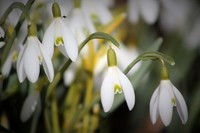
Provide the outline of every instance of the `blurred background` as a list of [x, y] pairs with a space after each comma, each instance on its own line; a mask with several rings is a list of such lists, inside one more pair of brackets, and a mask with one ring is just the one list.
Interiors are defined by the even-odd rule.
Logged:
[[[175, 107], [173, 113], [173, 118], [169, 126], [165, 127], [160, 119], [153, 125], [150, 120], [149, 115], [149, 105], [151, 97], [154, 91], [160, 83], [160, 65], [158, 61], [146, 61], [140, 63], [128, 76], [135, 89], [136, 103], [132, 111], [129, 111], [123, 97], [123, 94], [116, 94], [121, 96], [116, 96], [113, 108], [109, 113], [104, 113], [99, 99], [94, 105], [93, 101], [98, 94], [100, 88], [105, 70], [95, 72], [95, 67], [91, 69], [87, 63], [87, 50], [79, 55], [83, 57], [76, 64], [72, 64], [72, 68], [67, 69], [72, 73], [63, 75], [53, 92], [56, 96], [56, 106], [59, 125], [59, 132], [79, 132], [112, 133], [131, 133], [135, 132], [140, 133], [164, 133], [183, 132], [187, 133], [191, 132], [195, 133], [200, 132], [200, 33], [200, 0], [103, 0], [99, 1], [95, 0], [62, 0], [58, 0], [65, 23], [70, 27], [79, 43], [83, 41], [88, 35], [97, 31], [106, 32], [114, 37], [126, 48], [124, 53], [128, 53], [129, 48], [130, 56], [125, 54], [119, 59], [130, 60], [129, 63], [141, 53], [149, 51], [158, 51], [170, 56], [175, 60], [176, 64], [173, 66], [167, 65], [169, 72], [171, 81], [182, 94], [186, 102], [188, 109], [188, 120], [185, 125], [182, 124]], [[37, 132], [56, 132], [54, 129], [52, 102], [52, 96], [46, 101], [45, 97], [48, 90], [49, 83], [45, 81], [36, 95], [33, 92], [42, 84], [38, 82], [33, 85], [27, 80], [20, 84], [16, 75], [15, 62], [13, 59], [13, 66], [8, 73], [4, 75], [3, 69], [1, 73], [0, 90], [0, 132], [14, 132], [18, 133]], [[37, 24], [38, 32], [38, 37], [41, 42], [45, 31], [53, 18], [51, 8], [53, 0], [35, 0], [28, 9], [33, 20]], [[0, 49], [0, 55], [1, 57], [7, 43], [12, 35], [12, 29], [19, 30], [12, 45], [20, 45], [25, 43], [27, 32], [27, 24], [26, 20], [19, 28], [17, 27], [21, 12], [19, 9], [14, 9], [7, 18], [4, 25], [1, 25], [5, 32], [5, 37], [0, 39], [0, 41], [5, 41], [5, 46]], [[25, 101], [32, 93], [34, 95], [31, 102], [29, 101], [30, 109], [35, 100], [37, 104], [30, 114], [31, 116], [24, 122], [19, 118]], [[92, 75], [93, 84], [90, 102], [91, 106], [89, 109], [84, 105], [87, 89], [87, 79]], [[56, 74], [60, 66], [66, 59], [56, 50], [53, 59]], [[0, 0], [0, 20], [5, 11], [15, 0]], [[77, 38], [79, 32], [77, 28], [86, 30], [83, 35], [83, 39]], [[163, 42], [157, 47], [154, 42], [159, 38], [163, 38]], [[83, 16], [79, 16], [74, 13], [75, 8], [81, 10]], [[41, 69], [40, 79], [44, 77], [44, 71]], [[88, 117], [87, 124], [89, 128], [84, 128], [85, 122]], [[27, 0], [16, 0], [25, 4]], [[121, 69], [125, 69], [128, 64], [123, 67], [123, 61]], [[101, 63], [96, 63], [93, 65], [98, 67]], [[65, 122], [72, 124], [69, 128]], [[69, 91], [75, 88], [75, 92]], [[78, 116], [78, 118], [72, 117], [69, 116]], [[72, 18], [76, 16], [76, 20]]]

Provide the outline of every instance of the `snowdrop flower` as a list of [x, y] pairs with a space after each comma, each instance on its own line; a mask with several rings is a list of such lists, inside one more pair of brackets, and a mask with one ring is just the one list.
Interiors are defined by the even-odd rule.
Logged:
[[[4, 38], [5, 34], [5, 33], [2, 27], [0, 27], [0, 38]], [[4, 41], [0, 41], [0, 48], [4, 46], [5, 44], [5, 42]]]
[[2, 68], [2, 74], [6, 77], [8, 76], [11, 70], [12, 66], [13, 64], [14, 66], [17, 61], [18, 56], [19, 52], [22, 48], [22, 46], [20, 43], [19, 45], [16, 38], [13, 46], [12, 44], [12, 47], [7, 58], [6, 59], [6, 60]]
[[27, 77], [29, 81], [33, 83], [36, 82], [39, 76], [40, 68], [40, 64], [42, 64], [45, 72], [47, 76], [49, 81], [52, 82], [54, 75], [53, 65], [51, 61], [51, 59], [45, 49], [45, 48], [40, 42], [36, 35], [37, 32], [36, 27], [33, 23], [29, 26], [28, 37], [25, 46], [24, 45], [21, 51], [20, 50], [19, 56], [17, 62], [17, 70], [18, 78], [20, 82], [23, 82], [26, 77]]
[[89, 16], [92, 20], [92, 18], [94, 19], [98, 19], [98, 21], [102, 24], [106, 24], [111, 21], [113, 17], [111, 11], [110, 13], [109, 9], [103, 4], [104, 3], [97, 0], [83, 0], [82, 3], [81, 8], [82, 6], [83, 12], [86, 16]]
[[150, 103], [150, 117], [153, 124], [155, 124], [158, 117], [160, 114], [161, 119], [165, 126], [168, 126], [170, 123], [172, 119], [173, 109], [175, 106], [183, 124], [185, 124], [188, 118], [188, 112], [187, 107], [185, 101], [183, 97], [179, 91], [171, 82], [168, 78], [168, 75], [167, 78], [163, 78], [160, 83], [160, 84], [154, 92], [151, 98]]
[[121, 93], [123, 92], [125, 97], [126, 102], [130, 111], [133, 107], [135, 103], [135, 98], [134, 89], [130, 81], [129, 80], [121, 71], [117, 66], [116, 54], [115, 54], [114, 50], [110, 47], [107, 53], [108, 63], [108, 70], [106, 75], [103, 81], [101, 88], [101, 100], [103, 107], [104, 111], [107, 112], [111, 109], [114, 99], [114, 94]]
[[20, 118], [22, 121], [23, 122], [27, 121], [31, 116], [35, 110], [38, 103], [39, 101], [40, 103], [40, 98], [39, 93], [38, 91], [35, 91], [31, 92], [25, 100], [22, 107]]
[[135, 24], [136, 23], [137, 23], [140, 17], [140, 15], [142, 16], [145, 21], [149, 24], [154, 24], [157, 19], [159, 11], [159, 4], [157, 0], [128, 0], [128, 18], [130, 22]]
[[65, 25], [61, 17], [61, 14], [59, 5], [56, 3], [54, 3], [52, 7], [53, 13], [54, 18], [50, 25], [47, 29], [44, 35], [43, 39], [43, 43], [50, 57], [52, 58], [54, 50], [54, 43], [56, 47], [57, 45], [59, 49], [64, 56], [68, 57], [74, 62], [76, 61], [78, 54], [78, 46], [76, 41], [71, 30]]

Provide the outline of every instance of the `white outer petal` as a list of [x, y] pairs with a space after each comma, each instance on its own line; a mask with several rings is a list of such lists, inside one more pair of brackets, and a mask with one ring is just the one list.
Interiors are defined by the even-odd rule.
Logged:
[[113, 17], [112, 14], [107, 7], [103, 5], [104, 4], [96, 0], [94, 0], [94, 3], [95, 7], [93, 7], [95, 10], [94, 14], [95, 13], [96, 13], [98, 17], [102, 24], [106, 24], [110, 22], [111, 21]]
[[108, 68], [108, 71], [106, 75], [104, 80], [103, 81], [101, 88], [101, 101], [104, 111], [104, 112], [108, 112], [111, 108], [114, 100], [114, 84], [112, 78], [112, 70], [109, 70], [112, 68]]
[[31, 116], [34, 111], [35, 111], [39, 96], [39, 92], [35, 91], [33, 92], [31, 92], [25, 100], [23, 104], [22, 110], [21, 111], [20, 118], [22, 121], [23, 122], [27, 121]]
[[0, 25], [0, 38], [4, 38], [5, 34], [5, 33], [2, 27]]
[[5, 42], [1, 41], [0, 44], [0, 48], [4, 46], [5, 44]]
[[164, 125], [167, 126], [169, 125], [172, 119], [173, 110], [172, 97], [170, 92], [172, 88], [171, 84], [169, 80], [162, 80], [159, 87], [160, 87], [159, 105], [159, 110], [160, 116]]
[[[72, 65], [71, 64], [69, 69], [66, 69], [68, 70], [64, 72], [64, 83], [67, 87], [68, 86], [72, 83], [75, 78], [75, 72], [76, 66], [72, 64]], [[72, 69], [71, 65], [72, 66], [74, 67]]]
[[132, 110], [133, 106], [134, 108], [135, 102], [135, 96], [134, 89], [130, 81], [124, 74], [125, 73], [120, 72], [122, 71], [120, 70], [116, 67], [118, 73], [118, 77], [120, 81], [121, 86], [123, 91], [126, 102], [128, 106], [129, 110]]
[[26, 77], [26, 75], [24, 69], [24, 55], [27, 45], [26, 43], [24, 46], [23, 45], [19, 53], [19, 55], [17, 61], [17, 75], [20, 83], [22, 83]]
[[135, 23], [134, 24], [138, 22], [139, 18], [139, 7], [138, 0], [128, 0], [128, 18], [131, 23]]
[[47, 76], [49, 81], [52, 82], [54, 77], [54, 70], [53, 65], [51, 59], [47, 53], [43, 45], [40, 43], [40, 48], [43, 60], [42, 58], [42, 64], [45, 72]]
[[64, 43], [64, 47], [70, 59], [74, 62], [75, 62], [78, 56], [78, 46], [74, 36], [73, 35], [72, 31], [64, 24], [62, 20], [60, 20], [62, 35], [62, 36]]
[[159, 95], [158, 96], [160, 89], [159, 91], [159, 87], [157, 88], [156, 89], [153, 94], [150, 101], [150, 118], [153, 124], [155, 124], [157, 119], [158, 119], [159, 113], [158, 109]]
[[159, 9], [159, 4], [157, 0], [140, 0], [141, 13], [144, 19], [148, 24], [152, 24], [155, 23], [156, 19], [157, 20]]
[[37, 46], [39, 48], [38, 44], [36, 43], [38, 43], [35, 37], [28, 37], [27, 42], [27, 47], [24, 54], [24, 68], [26, 75], [30, 82], [35, 83], [37, 80], [39, 76], [40, 67], [39, 66], [39, 61], [37, 53], [37, 48], [36, 50]]
[[179, 91], [175, 86], [173, 86], [173, 90], [176, 102], [176, 105], [177, 111], [180, 117], [183, 124], [185, 124], [187, 122], [188, 118], [188, 113], [187, 106], [183, 97]]
[[12, 56], [11, 52], [8, 56], [8, 57], [5, 62], [2, 68], [2, 74], [7, 77], [9, 75], [12, 65]]
[[54, 25], [54, 21], [52, 21], [48, 28], [46, 30], [44, 34], [43, 40], [42, 43], [44, 46], [50, 57], [51, 58], [52, 58], [54, 50], [54, 31], [55, 33]]

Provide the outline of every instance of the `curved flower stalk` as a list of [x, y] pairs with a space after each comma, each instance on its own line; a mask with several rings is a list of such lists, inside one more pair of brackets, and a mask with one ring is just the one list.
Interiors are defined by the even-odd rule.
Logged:
[[116, 54], [112, 48], [109, 48], [107, 55], [108, 59], [108, 70], [106, 75], [103, 81], [101, 88], [101, 100], [103, 107], [104, 111], [107, 112], [111, 109], [114, 99], [114, 94], [121, 93], [123, 92], [125, 97], [125, 99], [129, 109], [130, 111], [134, 107], [135, 101], [135, 96], [134, 89], [131, 83], [127, 77], [121, 71], [117, 66]]
[[76, 41], [71, 30], [65, 25], [61, 17], [60, 7], [59, 7], [58, 3], [54, 3], [52, 7], [54, 19], [53, 20], [47, 29], [44, 35], [42, 43], [43, 43], [50, 57], [52, 58], [54, 50], [54, 43], [56, 47], [57, 45], [59, 49], [64, 56], [68, 57], [74, 62], [76, 61], [78, 54], [78, 46]]
[[[3, 38], [4, 38], [5, 34], [5, 33], [2, 27], [0, 27], [0, 39]], [[5, 42], [4, 41], [0, 41], [0, 48], [4, 46], [5, 44]]]
[[27, 77], [29, 81], [33, 83], [36, 82], [39, 76], [40, 68], [40, 64], [42, 64], [45, 72], [47, 76], [49, 81], [52, 82], [54, 75], [53, 65], [51, 61], [51, 59], [45, 49], [45, 47], [41, 44], [36, 35], [36, 29], [35, 25], [31, 24], [31, 25], [29, 28], [29, 34], [26, 43], [23, 47], [19, 54], [19, 56], [17, 62], [17, 70], [18, 78], [20, 82], [23, 82], [26, 77]]
[[37, 105], [40, 101], [40, 97], [39, 92], [35, 90], [35, 91], [32, 92], [28, 95], [23, 104], [20, 116], [21, 121], [24, 122], [25, 122], [31, 117], [35, 110]]
[[175, 106], [183, 124], [185, 124], [188, 118], [188, 112], [187, 107], [185, 101], [183, 97], [179, 91], [171, 82], [168, 78], [168, 74], [166, 70], [166, 68], [165, 66], [162, 73], [164, 73], [163, 79], [161, 80], [160, 84], [154, 92], [151, 98], [150, 103], [150, 117], [153, 124], [155, 124], [160, 114], [160, 116], [162, 121], [165, 126], [168, 126], [170, 123], [172, 119], [173, 109]]
[[128, 17], [130, 22], [135, 24], [136, 23], [137, 23], [140, 17], [141, 15], [143, 19], [149, 24], [154, 24], [157, 19], [159, 11], [159, 4], [158, 0], [128, 0]]

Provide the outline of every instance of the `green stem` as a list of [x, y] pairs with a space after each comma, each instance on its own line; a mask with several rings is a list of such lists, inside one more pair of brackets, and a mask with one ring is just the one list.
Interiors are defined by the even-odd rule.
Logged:
[[[20, 18], [15, 28], [15, 30], [9, 39], [6, 45], [2, 54], [1, 59], [0, 65], [1, 67], [0, 67], [1, 69], [3, 65], [5, 61], [8, 56], [8, 54], [10, 50], [10, 48], [11, 48], [16, 36], [18, 33], [25, 18], [26, 17], [22, 14], [20, 17]], [[29, 9], [30, 9], [35, 0], [29, 0], [26, 5], [26, 8]]]
[[14, 8], [20, 9], [27, 19], [30, 20], [30, 17], [28, 13], [28, 9], [23, 3], [19, 2], [14, 2], [14, 3], [10, 5], [3, 15], [0, 21], [0, 25], [2, 26], [4, 24], [7, 17]]
[[[103, 39], [109, 41], [111, 41], [115, 46], [119, 47], [120, 45], [113, 37], [105, 33], [101, 32], [97, 32], [92, 34], [84, 40], [79, 46], [78, 50], [79, 54], [80, 52], [86, 44], [88, 44], [89, 41], [93, 39]], [[64, 65], [60, 70], [60, 71], [56, 73], [55, 78], [52, 83], [48, 86], [47, 90], [46, 101], [50, 95], [52, 91], [58, 83], [63, 75], [65, 70], [68, 69], [68, 68], [72, 62], [69, 58], [66, 63]]]
[[140, 61], [143, 60], [143, 61], [150, 60], [160, 60], [162, 64], [162, 61], [164, 61], [170, 64], [170, 65], [174, 65], [175, 63], [173, 59], [169, 56], [166, 55], [159, 52], [146, 52], [144, 53], [143, 53], [140, 55], [134, 60], [130, 63], [124, 71], [124, 74], [127, 74], [132, 68], [136, 64]]

